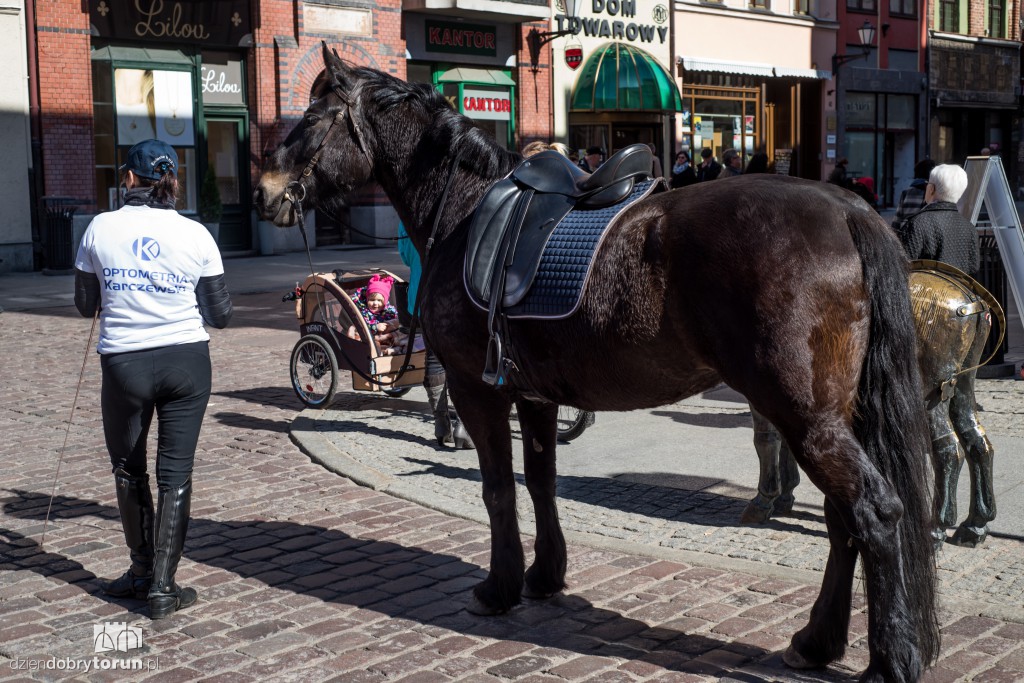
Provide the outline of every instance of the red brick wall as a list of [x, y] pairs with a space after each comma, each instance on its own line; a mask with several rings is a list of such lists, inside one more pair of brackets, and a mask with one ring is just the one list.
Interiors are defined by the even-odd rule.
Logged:
[[517, 127], [517, 148], [520, 150], [531, 141], [538, 140], [549, 142], [553, 140], [552, 87], [552, 52], [550, 43], [542, 46], [538, 70], [535, 72], [530, 68], [526, 37], [532, 27], [542, 32], [549, 30], [546, 21], [530, 24], [525, 24], [521, 27], [515, 78], [518, 84], [517, 91], [516, 111], [518, 116]]
[[313, 82], [323, 68], [321, 42], [325, 41], [347, 61], [381, 70], [403, 79], [406, 75], [405, 44], [401, 34], [401, 0], [383, 0], [375, 5], [372, 20], [372, 37], [339, 36], [317, 33], [317, 27], [305, 25], [301, 4], [288, 0], [261, 0], [253, 24], [260, 27], [254, 30], [254, 46], [252, 50], [250, 76], [253, 177], [257, 178], [264, 153], [275, 148], [299, 119], [308, 104], [308, 96]]
[[49, 0], [35, 2], [38, 54], [38, 82], [40, 97], [40, 115], [45, 194], [76, 197], [95, 204], [92, 96], [89, 19], [80, 0]]

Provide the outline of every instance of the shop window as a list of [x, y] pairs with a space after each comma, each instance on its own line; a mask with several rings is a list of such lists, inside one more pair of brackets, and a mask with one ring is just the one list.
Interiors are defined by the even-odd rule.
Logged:
[[988, 15], [987, 36], [997, 38], [1001, 38], [1005, 37], [1005, 0], [988, 0]]
[[750, 0], [749, 9], [770, 10], [770, 0]]
[[[99, 210], [117, 209], [120, 205], [120, 180], [117, 169], [126, 159], [129, 148], [140, 140], [155, 138], [165, 141], [175, 149], [179, 158], [178, 176], [180, 189], [177, 207], [179, 211], [194, 212], [196, 208], [194, 95], [193, 60], [179, 51], [154, 48], [148, 49], [115, 46], [93, 49], [91, 57], [96, 196]], [[158, 60], [160, 64], [151, 64], [152, 60]]]
[[959, 0], [939, 0], [939, 30], [948, 33], [959, 33], [960, 29], [960, 13]]
[[911, 131], [916, 129], [915, 97], [911, 95], [894, 95], [887, 95], [886, 116], [886, 127], [890, 130], [907, 130]]
[[916, 4], [916, 0], [889, 0], [889, 13], [891, 16], [910, 17], [912, 18], [917, 16]]
[[846, 6], [848, 10], [866, 12], [876, 12], [876, 4], [875, 0], [846, 0]]
[[793, 7], [793, 13], [799, 15], [808, 15], [811, 13], [810, 0], [794, 0]]

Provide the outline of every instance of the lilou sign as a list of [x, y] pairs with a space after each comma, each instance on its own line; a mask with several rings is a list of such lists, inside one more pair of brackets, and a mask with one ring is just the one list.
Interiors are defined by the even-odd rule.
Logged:
[[161, 42], [196, 43], [203, 45], [238, 46], [251, 32], [249, 0], [206, 0], [202, 2], [175, 0], [89, 0], [90, 21], [94, 34], [102, 37]]

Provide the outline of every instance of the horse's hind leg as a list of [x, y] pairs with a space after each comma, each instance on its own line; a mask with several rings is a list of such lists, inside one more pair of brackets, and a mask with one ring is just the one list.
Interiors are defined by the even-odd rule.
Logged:
[[821, 591], [812, 609], [808, 624], [795, 635], [783, 658], [787, 665], [800, 669], [819, 667], [841, 658], [845, 651], [850, 618], [852, 589], [857, 552], [835, 506], [826, 498], [824, 506], [826, 524], [829, 536], [830, 550]]
[[476, 447], [482, 481], [482, 496], [488, 513], [491, 535], [490, 567], [487, 578], [473, 589], [473, 597], [466, 609], [479, 615], [502, 614], [520, 602], [525, 561], [519, 533], [509, 423], [511, 400], [476, 380], [469, 380], [467, 391], [464, 377], [456, 377], [448, 370], [449, 389], [460, 410], [460, 416]]
[[751, 410], [754, 432], [754, 447], [758, 457], [760, 470], [757, 495], [747, 505], [740, 518], [740, 523], [753, 523], [758, 524], [767, 522], [773, 513], [783, 513], [791, 510], [794, 502], [793, 490], [799, 482], [799, 474], [791, 453], [787, 445], [771, 422], [751, 406]]
[[[951, 402], [950, 410], [953, 426], [963, 446], [970, 476], [970, 510], [967, 518], [960, 525], [949, 540], [950, 544], [967, 547], [975, 547], [985, 541], [988, 531], [986, 525], [996, 517], [996, 503], [993, 488], [993, 468], [994, 449], [977, 417], [974, 392], [975, 372], [961, 378]], [[950, 495], [956, 495], [954, 489]]]
[[907, 560], [899, 525], [904, 514], [904, 507], [894, 488], [871, 462], [849, 429], [838, 425], [835, 419], [812, 428], [794, 452], [807, 475], [824, 493], [828, 502], [826, 518], [831, 548], [821, 592], [813, 607], [808, 625], [794, 636], [786, 661], [795, 666], [823, 666], [841, 657], [845, 649], [850, 610], [852, 579], [856, 556], [862, 556], [869, 613], [868, 642], [871, 662], [861, 681], [914, 681], [920, 677], [923, 664], [918, 646], [918, 625], [913, 622]]
[[535, 558], [525, 575], [524, 596], [530, 598], [547, 598], [564, 589], [567, 564], [566, 545], [559, 521], [556, 504], [556, 463], [557, 405], [522, 400], [517, 402], [517, 410], [522, 432], [525, 477], [526, 485], [533, 503], [536, 520]]

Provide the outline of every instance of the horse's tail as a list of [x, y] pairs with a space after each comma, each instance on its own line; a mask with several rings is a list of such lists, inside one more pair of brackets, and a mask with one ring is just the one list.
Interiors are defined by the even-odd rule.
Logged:
[[916, 353], [916, 338], [908, 288], [908, 267], [902, 248], [893, 233], [875, 213], [853, 209], [848, 216], [850, 232], [861, 257], [865, 286], [871, 307], [869, 343], [860, 382], [854, 428], [857, 437], [870, 460], [891, 485], [903, 504], [904, 512], [897, 526], [909, 611], [907, 618], [917, 630], [919, 651], [925, 665], [933, 663], [939, 653], [939, 633], [935, 603], [936, 575], [930, 497], [930, 444]]

